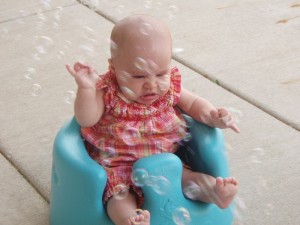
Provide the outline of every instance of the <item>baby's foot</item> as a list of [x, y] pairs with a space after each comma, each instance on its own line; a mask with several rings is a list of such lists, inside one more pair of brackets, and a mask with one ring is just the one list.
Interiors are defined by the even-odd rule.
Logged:
[[216, 177], [216, 185], [214, 189], [214, 202], [221, 208], [227, 208], [232, 201], [234, 197], [237, 192], [238, 187], [237, 189], [238, 182], [236, 179], [231, 177], [225, 178], [218, 177], [217, 179]]
[[134, 215], [129, 218], [128, 223], [127, 225], [150, 225], [150, 215], [149, 211], [140, 209], [136, 209], [136, 210], [134, 214]]

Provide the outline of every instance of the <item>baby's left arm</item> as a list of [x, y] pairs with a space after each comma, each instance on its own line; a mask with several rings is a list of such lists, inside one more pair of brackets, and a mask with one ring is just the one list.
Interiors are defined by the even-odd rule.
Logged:
[[234, 119], [231, 114], [227, 109], [223, 108], [217, 108], [210, 103], [210, 102], [205, 99], [198, 96], [183, 88], [182, 88], [180, 97], [178, 105], [186, 114], [190, 116], [196, 120], [205, 124], [212, 127], [225, 128], [230, 128], [239, 134], [240, 131]]

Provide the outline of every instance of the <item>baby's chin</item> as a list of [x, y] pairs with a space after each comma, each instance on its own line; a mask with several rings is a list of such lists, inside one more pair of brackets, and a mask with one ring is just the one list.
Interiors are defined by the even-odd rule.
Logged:
[[146, 100], [144, 99], [140, 99], [142, 98], [132, 100], [132, 102], [133, 102], [144, 105], [148, 106], [155, 102], [157, 99], [158, 101], [159, 96], [156, 97], [156, 98], [149, 100], [151, 99]]

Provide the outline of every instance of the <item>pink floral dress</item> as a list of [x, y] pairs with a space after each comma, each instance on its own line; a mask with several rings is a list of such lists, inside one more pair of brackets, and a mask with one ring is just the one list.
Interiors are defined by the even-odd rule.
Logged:
[[81, 128], [82, 137], [86, 140], [88, 151], [91, 157], [104, 167], [107, 173], [108, 179], [103, 199], [104, 203], [114, 194], [116, 186], [121, 184], [127, 188], [133, 190], [139, 197], [138, 203], [140, 207], [143, 201], [141, 190], [131, 182], [132, 166], [135, 161], [146, 156], [167, 152], [174, 152], [178, 149], [178, 144], [186, 135], [186, 126], [180, 111], [176, 106], [180, 96], [181, 86], [181, 75], [175, 66], [171, 71], [170, 82], [171, 83], [169, 91], [164, 95], [148, 106], [135, 102], [131, 102], [123, 95], [118, 86], [114, 73], [110, 70], [104, 75], [100, 76], [100, 80], [97, 84], [97, 89], [103, 89], [104, 93], [105, 111], [100, 120], [93, 127], [85, 128]]

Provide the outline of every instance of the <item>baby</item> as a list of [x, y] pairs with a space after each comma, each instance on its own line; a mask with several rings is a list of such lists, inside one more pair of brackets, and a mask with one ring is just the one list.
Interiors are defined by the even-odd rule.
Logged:
[[[146, 15], [133, 15], [122, 20], [115, 25], [111, 34], [111, 57], [108, 61], [109, 67], [108, 72], [100, 77], [92, 66], [81, 62], [76, 62], [73, 67], [66, 65], [67, 70], [74, 77], [78, 87], [74, 108], [76, 119], [81, 127], [81, 133], [86, 142], [87, 149], [91, 157], [105, 168], [108, 179], [103, 197], [104, 204], [106, 204], [109, 217], [117, 225], [133, 224], [137, 223], [145, 225], [150, 224], [150, 214], [148, 210], [138, 211], [132, 217], [132, 212], [141, 207], [143, 202], [143, 197], [141, 189], [135, 185], [131, 178], [133, 163], [140, 158], [150, 155], [165, 152], [174, 152], [178, 149], [179, 143], [187, 134], [187, 129], [181, 111], [195, 119], [212, 127], [225, 128], [230, 128], [236, 132], [240, 131], [230, 113], [224, 108], [216, 108], [211, 103], [181, 87], [181, 76], [178, 69], [170, 66], [172, 55], [172, 42], [170, 33], [165, 24], [153, 17]], [[193, 200], [214, 203], [221, 208], [227, 208], [237, 192], [238, 181], [231, 177], [223, 179], [190, 170], [188, 165], [183, 165], [182, 184], [183, 189], [193, 183], [200, 188]], [[115, 190], [121, 187], [128, 191], [128, 195], [121, 199], [114, 196]]]

